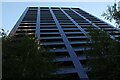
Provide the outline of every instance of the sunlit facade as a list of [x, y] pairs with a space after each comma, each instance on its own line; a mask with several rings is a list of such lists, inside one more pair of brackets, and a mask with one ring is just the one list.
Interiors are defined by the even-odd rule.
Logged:
[[37, 38], [41, 42], [40, 46], [45, 46], [50, 48], [50, 52], [54, 52], [56, 56], [56, 64], [60, 64], [61, 67], [56, 73], [61, 76], [66, 76], [67, 78], [65, 79], [70, 80], [89, 80], [88, 75], [89, 71], [86, 65], [86, 58], [83, 52], [85, 49], [89, 49], [90, 48], [84, 46], [88, 43], [88, 38], [87, 34], [88, 34], [90, 29], [101, 29], [105, 31], [110, 34], [112, 38], [117, 39], [120, 35], [120, 30], [107, 23], [88, 13], [78, 8], [74, 8], [58, 7], [28, 7], [24, 12], [12, 30], [9, 35], [12, 36], [18, 37], [22, 37], [22, 34], [25, 33], [29, 36], [32, 36]]

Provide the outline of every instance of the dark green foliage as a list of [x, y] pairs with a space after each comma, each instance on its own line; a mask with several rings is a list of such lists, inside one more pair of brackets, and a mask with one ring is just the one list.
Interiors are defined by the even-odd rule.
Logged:
[[55, 64], [53, 62], [54, 57], [54, 53], [51, 53], [47, 51], [49, 50], [42, 47], [37, 43], [36, 39], [27, 37], [28, 36], [25, 36], [20, 39], [18, 40], [14, 39], [16, 38], [10, 37], [12, 38], [7, 37], [3, 38], [2, 43], [2, 68], [3, 72], [2, 73], [3, 79], [8, 78], [15, 78], [20, 79], [18, 78], [25, 79], [27, 78], [32, 79], [40, 79], [40, 80], [44, 79], [48, 79], [53, 77], [51, 73], [55, 71], [57, 68]]
[[87, 58], [87, 65], [89, 68], [90, 69], [89, 76], [91, 80], [93, 79], [94, 80], [94, 79], [97, 80], [120, 80], [120, 43], [115, 41], [116, 40], [112, 40], [108, 34], [102, 31], [98, 30], [91, 30], [89, 35], [91, 36], [90, 41], [91, 39], [92, 44], [86, 45], [88, 46], [92, 49], [85, 51]]
[[108, 8], [104, 14], [103, 12], [102, 16], [106, 17], [104, 18], [110, 21], [115, 20], [118, 25], [120, 25], [120, 10], [118, 8], [116, 3], [115, 2], [113, 6], [108, 6]]
[[7, 36], [8, 30], [6, 33], [4, 29], [0, 29], [1, 30], [0, 33], [0, 37], [5, 38]]

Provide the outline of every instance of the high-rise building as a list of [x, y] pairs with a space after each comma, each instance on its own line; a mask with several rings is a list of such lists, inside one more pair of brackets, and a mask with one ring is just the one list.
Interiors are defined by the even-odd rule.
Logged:
[[110, 34], [111, 38], [118, 39], [120, 38], [118, 38], [120, 35], [120, 30], [107, 23], [88, 13], [78, 8], [74, 8], [56, 7], [28, 7], [24, 12], [12, 30], [9, 35], [12, 36], [18, 37], [22, 37], [22, 33], [26, 33], [29, 36], [38, 37], [36, 38], [42, 42], [41, 46], [46, 46], [50, 48], [50, 52], [55, 52], [56, 58], [57, 63], [62, 62], [61, 65], [62, 66], [59, 71], [55, 72], [59, 75], [69, 76], [70, 77], [69, 80], [88, 80], [88, 77], [87, 72], [89, 71], [87, 68], [87, 66], [85, 66], [86, 58], [83, 52], [87, 43], [88, 36], [86, 35], [88, 34], [90, 29], [101, 29], [105, 31]]

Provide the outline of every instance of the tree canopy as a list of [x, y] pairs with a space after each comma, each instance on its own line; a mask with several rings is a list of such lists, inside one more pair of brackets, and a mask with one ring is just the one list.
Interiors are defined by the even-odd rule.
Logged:
[[35, 38], [31, 38], [27, 36], [23, 36], [22, 38], [17, 39], [13, 37], [4, 36], [3, 38], [2, 36], [2, 78], [4, 79], [9, 78], [24, 79], [28, 78], [29, 79], [38, 79], [42, 80], [43, 79], [47, 79], [52, 78], [52, 74], [51, 73], [55, 71], [57, 68], [53, 62], [54, 58], [54, 53], [52, 53], [48, 52], [48, 49], [46, 49], [40, 46], [40, 44], [38, 44]]
[[118, 7], [117, 3], [115, 3], [111, 6], [108, 6], [107, 10], [105, 11], [107, 12], [105, 12], [101, 15], [105, 17], [104, 18], [110, 21], [115, 20], [116, 24], [120, 27], [120, 9], [118, 9]]
[[91, 36], [90, 41], [91, 41], [91, 45], [89, 42], [87, 46], [91, 47], [90, 48], [90, 50], [86, 50], [85, 52], [87, 57], [87, 65], [90, 71], [89, 73], [90, 79], [101, 80], [119, 80], [120, 78], [120, 43], [115, 41], [116, 40], [111, 39], [109, 35], [105, 32], [100, 30], [91, 30], [89, 35]]

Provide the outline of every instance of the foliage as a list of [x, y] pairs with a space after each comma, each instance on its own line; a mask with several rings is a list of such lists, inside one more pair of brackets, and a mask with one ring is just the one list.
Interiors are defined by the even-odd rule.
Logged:
[[85, 51], [87, 58], [87, 66], [88, 66], [90, 70], [89, 74], [90, 78], [94, 80], [94, 79], [97, 80], [119, 80], [120, 78], [120, 43], [113, 40], [112, 40], [108, 34], [102, 31], [98, 30], [91, 30], [89, 35], [92, 37], [90, 39], [91, 43], [92, 44], [86, 45], [90, 47], [90, 50]]
[[4, 38], [7, 36], [8, 30], [6, 33], [4, 29], [1, 29], [0, 34], [1, 37]]
[[9, 78], [13, 78], [14, 80], [14, 78], [19, 79], [19, 78], [24, 79], [28, 78], [33, 79], [40, 79], [40, 80], [44, 79], [48, 79], [53, 77], [51, 73], [55, 71], [57, 68], [53, 62], [54, 57], [54, 53], [52, 53], [48, 52], [48, 50], [42, 47], [38, 44], [37, 43], [36, 39], [34, 38], [30, 38], [26, 36], [23, 37], [18, 39], [17, 39], [13, 37], [7, 37], [3, 38], [2, 43], [2, 65], [3, 69], [2, 67], [3, 73], [2, 71], [3, 77], [3, 79]]
[[105, 13], [102, 14], [102, 16], [106, 17], [104, 18], [110, 21], [115, 20], [118, 25], [120, 25], [120, 8], [119, 10], [116, 3], [115, 2], [113, 6], [108, 6], [108, 7]]

